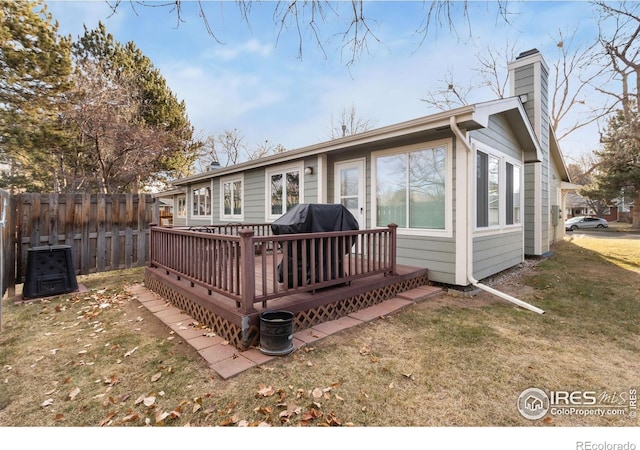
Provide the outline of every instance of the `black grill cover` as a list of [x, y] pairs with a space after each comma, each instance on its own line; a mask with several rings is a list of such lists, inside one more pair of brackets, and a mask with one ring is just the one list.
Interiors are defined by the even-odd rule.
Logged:
[[[299, 204], [292, 208], [285, 214], [272, 223], [271, 228], [274, 235], [355, 230], [359, 229], [358, 223], [354, 216], [342, 204]], [[298, 261], [293, 260], [293, 242], [287, 242], [288, 263], [287, 283], [290, 288], [303, 285], [303, 271], [308, 284], [311, 280], [310, 242], [307, 242], [307, 257], [306, 272], [304, 268], [302, 259], [302, 242], [298, 240], [297, 247]], [[342, 277], [344, 273], [342, 255], [337, 255], [339, 262], [336, 266], [332, 244], [329, 254], [325, 255], [324, 263], [318, 260], [320, 254], [318, 247], [320, 243], [316, 241], [316, 259], [315, 264], [316, 270], [315, 279], [320, 280], [320, 269], [323, 268], [322, 277], [325, 281]], [[346, 238], [342, 237], [330, 239], [337, 240], [339, 249], [344, 249], [348, 252], [356, 240], [355, 236]], [[279, 282], [283, 284], [285, 276], [282, 261], [277, 268]], [[294, 281], [294, 267], [297, 267], [298, 279]]]
[[340, 204], [299, 204], [292, 208], [271, 224], [272, 231], [275, 235], [319, 232], [342, 231], [355, 230], [359, 229], [358, 222], [348, 209]]

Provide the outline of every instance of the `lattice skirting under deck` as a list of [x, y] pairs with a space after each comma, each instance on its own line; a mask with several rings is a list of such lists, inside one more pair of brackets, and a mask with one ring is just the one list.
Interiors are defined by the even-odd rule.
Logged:
[[[318, 306], [308, 310], [295, 313], [293, 331], [297, 331], [313, 327], [314, 325], [336, 319], [380, 303], [401, 293], [428, 284], [428, 274], [399, 281], [393, 284], [349, 297], [329, 304]], [[219, 316], [205, 307], [194, 302], [184, 295], [174, 290], [160, 279], [145, 272], [145, 286], [167, 300], [173, 305], [192, 317], [196, 321], [210, 328], [218, 335], [240, 350], [245, 350], [250, 347], [257, 347], [259, 343], [259, 325], [251, 325], [245, 336], [243, 345], [243, 333], [240, 326]]]

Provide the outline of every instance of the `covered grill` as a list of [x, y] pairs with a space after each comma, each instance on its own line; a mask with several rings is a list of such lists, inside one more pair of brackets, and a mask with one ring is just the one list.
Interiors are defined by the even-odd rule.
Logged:
[[[293, 241], [289, 241], [283, 259], [277, 267], [278, 281], [283, 284], [285, 276], [285, 256], [287, 262], [286, 266], [288, 287], [296, 287], [303, 284], [303, 275], [305, 275], [307, 284], [311, 282], [312, 267], [315, 267], [315, 283], [321, 279], [325, 281], [338, 278], [344, 276], [343, 256], [349, 252], [357, 237], [352, 235], [345, 237], [334, 237], [316, 240], [312, 252], [312, 240], [306, 240], [306, 252], [303, 252], [303, 241], [297, 241], [297, 249], [294, 253]], [[274, 235], [358, 230], [359, 226], [357, 221], [347, 208], [340, 204], [299, 204], [292, 208], [270, 225]], [[297, 267], [297, 283], [294, 284], [294, 274]]]

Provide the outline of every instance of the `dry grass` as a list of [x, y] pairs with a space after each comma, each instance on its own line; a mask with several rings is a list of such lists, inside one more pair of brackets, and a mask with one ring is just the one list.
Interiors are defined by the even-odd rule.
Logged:
[[616, 242], [586, 237], [558, 244], [553, 256], [526, 270], [496, 279], [493, 285], [547, 311], [539, 316], [483, 293], [471, 299], [448, 296], [421, 303], [401, 313], [325, 338], [314, 346], [224, 381], [217, 377], [195, 353], [125, 293], [126, 284], [141, 282], [141, 270], [106, 274], [79, 279], [91, 292], [25, 305], [4, 304], [4, 330], [0, 335], [0, 425], [9, 426], [185, 426], [255, 425], [454, 426], [638, 426], [638, 420], [625, 417], [551, 417], [546, 420], [529, 421], [520, 416], [515, 405], [521, 391], [531, 386], [549, 390], [627, 391], [638, 384], [640, 339], [638, 299], [640, 295], [640, 240], [623, 239]]

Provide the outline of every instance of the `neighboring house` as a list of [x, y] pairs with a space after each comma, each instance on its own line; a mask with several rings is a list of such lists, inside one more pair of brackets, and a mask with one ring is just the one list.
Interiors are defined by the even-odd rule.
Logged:
[[521, 54], [509, 67], [512, 97], [470, 105], [361, 133], [176, 180], [176, 190], [164, 194], [174, 198], [174, 226], [217, 224], [232, 222], [257, 223], [272, 222], [297, 203], [342, 203], [354, 214], [362, 228], [375, 228], [394, 223], [398, 225], [397, 263], [428, 268], [430, 281], [465, 286], [518, 264], [528, 255], [544, 255], [553, 243], [564, 236], [563, 188], [570, 180], [555, 137], [549, 125], [548, 102], [548, 68], [537, 49]]
[[616, 205], [611, 205], [605, 208], [601, 215], [594, 210], [586, 199], [576, 192], [570, 192], [566, 194], [565, 202], [566, 214], [567, 218], [582, 216], [596, 216], [601, 217], [610, 222], [618, 221], [619, 217], [619, 212], [626, 212], [618, 210], [623, 208]]

